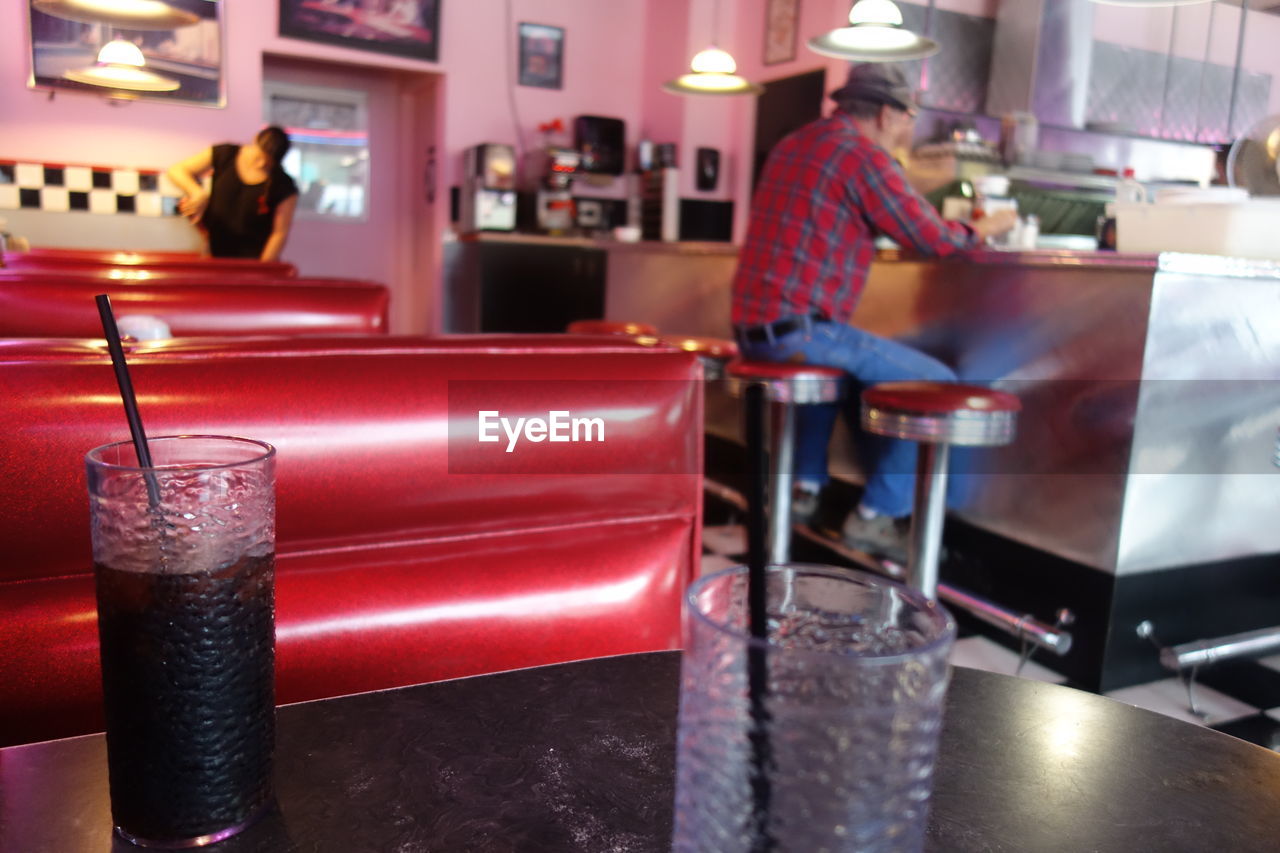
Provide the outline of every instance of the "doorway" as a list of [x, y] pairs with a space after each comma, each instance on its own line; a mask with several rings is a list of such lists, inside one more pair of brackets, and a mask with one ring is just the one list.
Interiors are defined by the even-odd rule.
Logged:
[[826, 70], [815, 71], [767, 82], [764, 93], [757, 99], [752, 187], [753, 193], [768, 156], [776, 144], [793, 131], [810, 122], [820, 118], [825, 91]]
[[428, 180], [435, 127], [435, 75], [353, 66], [343, 66], [267, 56], [263, 67], [263, 120], [286, 127], [293, 145], [284, 165], [297, 181], [301, 196], [290, 237], [283, 255], [303, 276], [357, 278], [385, 284], [390, 290], [390, 330], [397, 334], [426, 333], [434, 327], [438, 234]]

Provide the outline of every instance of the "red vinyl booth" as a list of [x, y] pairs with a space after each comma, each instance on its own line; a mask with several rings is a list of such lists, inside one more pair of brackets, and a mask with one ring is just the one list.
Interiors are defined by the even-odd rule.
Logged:
[[[700, 565], [702, 395], [698, 362], [692, 354], [615, 340], [543, 336], [469, 336], [435, 339], [389, 337], [188, 339], [136, 347], [128, 359], [148, 434], [211, 433], [256, 437], [277, 446], [277, 700], [282, 703], [582, 658], [679, 647], [679, 596]], [[0, 572], [0, 744], [13, 744], [101, 729], [96, 623], [83, 456], [91, 447], [129, 437], [112, 371], [101, 341], [0, 340], [0, 473], [0, 539], [5, 553]], [[507, 454], [504, 443], [480, 443], [479, 410], [494, 410], [515, 418], [563, 410], [603, 420], [605, 441], [592, 443], [524, 442]]]
[[102, 330], [94, 295], [107, 292], [117, 318], [127, 315], [154, 315], [166, 321], [175, 337], [317, 333], [340, 334], [386, 334], [388, 327], [389, 292], [383, 285], [356, 280], [326, 279], [243, 280], [233, 283], [218, 281], [126, 280], [73, 276], [48, 277], [0, 275], [0, 337], [102, 337]]
[[127, 269], [147, 269], [200, 274], [219, 274], [276, 279], [295, 277], [297, 273], [295, 266], [286, 262], [265, 262], [252, 259], [224, 258], [212, 258], [192, 253], [53, 248], [34, 248], [24, 252], [5, 252], [0, 266], [15, 269], [54, 269], [90, 271], [107, 267]]

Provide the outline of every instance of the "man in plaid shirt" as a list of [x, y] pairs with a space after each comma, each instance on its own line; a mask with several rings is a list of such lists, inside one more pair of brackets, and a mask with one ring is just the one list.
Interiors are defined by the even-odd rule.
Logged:
[[[771, 151], [753, 198], [750, 224], [734, 281], [732, 317], [744, 358], [839, 367], [861, 385], [900, 380], [956, 381], [954, 371], [928, 355], [848, 325], [874, 259], [874, 239], [883, 233], [908, 250], [940, 258], [978, 246], [986, 237], [1004, 233], [1016, 225], [1016, 212], [999, 212], [972, 225], [945, 222], [910, 185], [890, 150], [910, 145], [916, 111], [910, 86], [897, 66], [871, 63], [852, 66], [846, 84], [832, 94], [837, 110], [787, 136]], [[858, 428], [857, 395], [852, 395], [849, 421], [859, 439], [859, 456], [868, 477], [861, 503], [847, 517], [842, 532], [847, 545], [905, 561], [905, 520], [912, 508], [915, 453], [911, 443], [868, 436]], [[816, 510], [818, 493], [827, 481], [827, 446], [838, 410], [837, 406], [805, 406], [799, 410], [797, 428], [795, 516], [805, 518]]]

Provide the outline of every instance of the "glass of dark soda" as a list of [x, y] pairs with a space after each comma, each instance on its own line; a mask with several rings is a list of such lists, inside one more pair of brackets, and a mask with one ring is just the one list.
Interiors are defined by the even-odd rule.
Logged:
[[125, 442], [94, 448], [86, 457], [90, 502], [112, 815], [117, 834], [136, 845], [174, 848], [195, 847], [220, 841], [242, 830], [270, 806], [274, 735], [274, 447], [263, 442], [235, 437], [194, 435], [150, 438], [151, 467], [140, 467], [133, 444]]

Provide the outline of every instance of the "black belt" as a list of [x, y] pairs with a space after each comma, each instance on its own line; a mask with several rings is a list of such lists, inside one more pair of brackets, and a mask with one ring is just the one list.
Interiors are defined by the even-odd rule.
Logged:
[[825, 319], [822, 315], [816, 314], [805, 316], [793, 316], [768, 324], [740, 328], [739, 333], [744, 341], [750, 343], [763, 343], [809, 327], [812, 322], [821, 321]]

